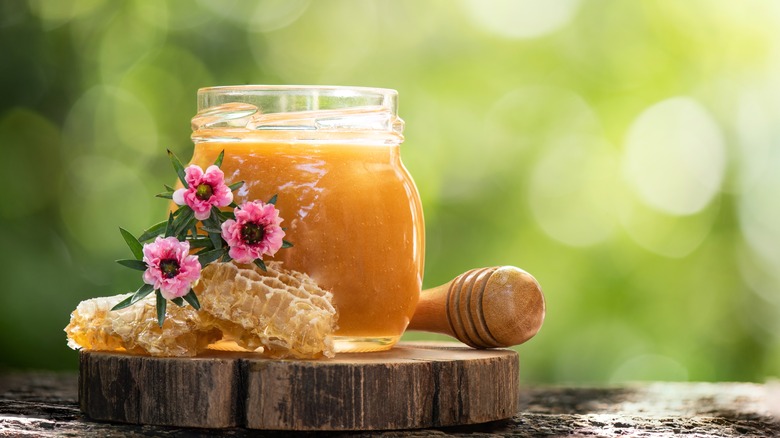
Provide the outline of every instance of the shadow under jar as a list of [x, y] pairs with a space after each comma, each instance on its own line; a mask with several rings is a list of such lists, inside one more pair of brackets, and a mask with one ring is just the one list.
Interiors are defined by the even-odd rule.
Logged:
[[223, 171], [228, 184], [244, 180], [246, 184], [234, 193], [236, 204], [254, 200], [268, 201], [275, 194], [286, 237], [294, 247], [279, 251], [273, 259], [284, 261], [284, 267], [309, 274], [322, 288], [332, 291], [339, 317], [335, 340], [337, 352], [379, 351], [391, 348], [404, 332], [413, 314], [421, 291], [424, 257], [424, 229], [421, 203], [416, 187], [400, 158], [403, 122], [397, 115], [397, 92], [393, 90], [356, 87], [286, 86], [251, 86], [207, 87], [198, 91], [198, 113], [192, 120], [194, 151], [191, 163], [207, 168], [224, 149]]

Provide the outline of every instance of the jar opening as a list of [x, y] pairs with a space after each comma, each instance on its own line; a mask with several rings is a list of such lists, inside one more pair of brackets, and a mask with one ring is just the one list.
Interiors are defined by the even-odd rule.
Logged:
[[399, 144], [402, 140], [403, 122], [397, 115], [397, 92], [390, 89], [359, 87], [325, 86], [288, 86], [246, 85], [203, 88], [198, 91], [198, 113], [192, 120], [193, 140], [197, 142], [217, 140], [251, 138], [259, 136], [268, 137], [270, 132], [284, 131], [298, 141], [330, 139], [343, 137], [354, 138], [364, 136], [374, 141], [383, 136], [388, 137], [380, 142], [387, 144]]

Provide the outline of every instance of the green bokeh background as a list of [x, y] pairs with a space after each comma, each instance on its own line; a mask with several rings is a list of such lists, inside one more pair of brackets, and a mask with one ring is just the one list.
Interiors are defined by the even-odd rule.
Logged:
[[345, 0], [181, 1], [0, 1], [0, 243], [0, 368], [75, 369], [78, 355], [66, 347], [63, 329], [79, 300], [128, 291], [138, 283], [137, 274], [112, 263], [128, 254], [116, 227], [138, 231], [163, 217], [166, 204], [153, 196], [172, 176], [164, 151], [168, 147], [185, 159], [191, 155], [189, 119], [195, 114], [195, 90], [205, 86], [251, 84], [321, 84], [397, 88], [406, 129], [402, 155], [423, 197], [427, 237], [425, 287], [436, 286], [473, 267], [514, 264], [534, 274], [545, 289], [548, 308], [546, 324], [535, 338], [519, 348], [524, 382], [617, 382], [631, 380], [764, 380], [780, 373], [780, 5], [773, 0], [625, 1], [621, 0], [405, 1]]

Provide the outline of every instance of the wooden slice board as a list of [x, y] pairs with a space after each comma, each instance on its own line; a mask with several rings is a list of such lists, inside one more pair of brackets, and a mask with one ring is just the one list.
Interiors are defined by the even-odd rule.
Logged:
[[399, 343], [387, 352], [338, 354], [336, 358], [312, 361], [267, 359], [250, 353], [213, 352], [194, 358], [158, 358], [106, 352], [82, 351], [80, 357], [79, 402], [81, 410], [92, 419], [141, 424], [210, 428], [241, 427], [272, 430], [379, 430], [425, 428], [479, 423], [509, 418], [516, 414], [519, 397], [519, 366], [517, 353], [509, 349], [476, 350], [459, 343], [419, 343]]

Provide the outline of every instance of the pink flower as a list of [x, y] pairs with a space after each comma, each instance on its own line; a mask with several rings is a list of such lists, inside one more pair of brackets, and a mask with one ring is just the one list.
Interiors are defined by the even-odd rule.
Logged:
[[185, 179], [189, 187], [176, 190], [173, 194], [172, 200], [179, 205], [188, 205], [194, 212], [195, 219], [204, 220], [209, 217], [212, 206], [220, 207], [224, 207], [230, 204], [233, 200], [233, 194], [224, 181], [224, 174], [220, 168], [215, 165], [209, 166], [205, 173], [198, 165], [190, 165], [185, 170]]
[[153, 243], [143, 244], [143, 261], [147, 264], [147, 268], [143, 275], [144, 282], [151, 285], [160, 290], [163, 297], [167, 299], [174, 299], [188, 294], [192, 285], [200, 276], [201, 266], [196, 256], [189, 254], [190, 247], [188, 242], [180, 242], [174, 237], [164, 238], [159, 235]]
[[282, 246], [285, 233], [279, 225], [284, 220], [279, 217], [279, 213], [273, 204], [267, 204], [261, 201], [253, 201], [241, 205], [235, 211], [236, 220], [228, 219], [222, 225], [222, 236], [230, 247], [229, 254], [237, 263], [251, 263], [256, 259], [261, 259], [263, 255], [273, 256]]

